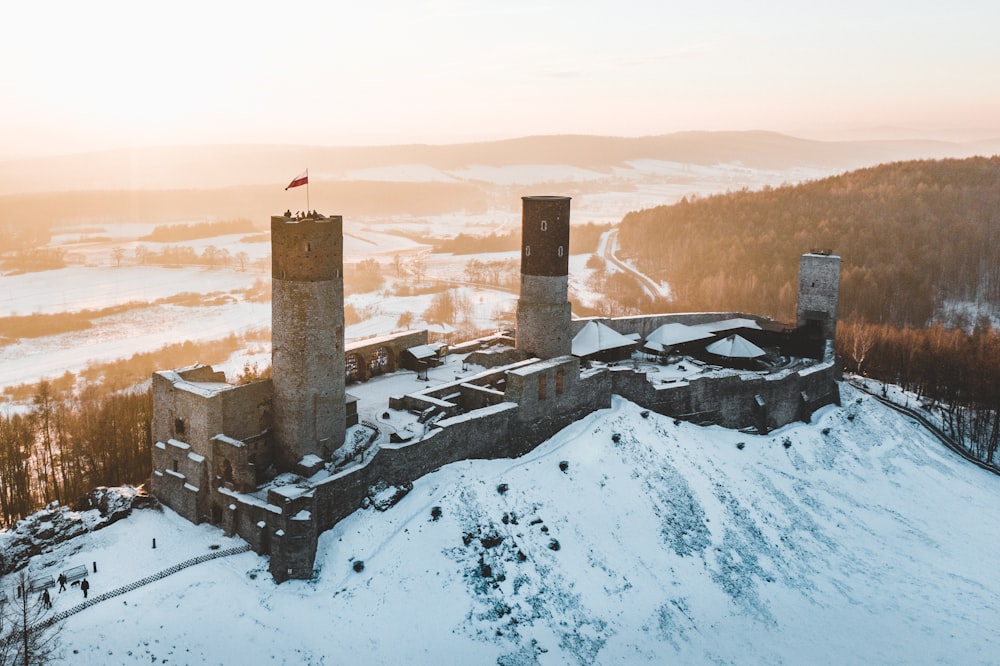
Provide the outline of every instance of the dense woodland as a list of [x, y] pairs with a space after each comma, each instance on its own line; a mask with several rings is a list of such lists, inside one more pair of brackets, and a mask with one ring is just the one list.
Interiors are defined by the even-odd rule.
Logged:
[[970, 333], [960, 329], [947, 329], [940, 325], [920, 329], [851, 321], [838, 327], [838, 350], [844, 360], [845, 370], [902, 386], [939, 410], [943, 427], [975, 457], [1000, 467], [997, 451], [1000, 440], [1000, 329], [978, 326]]
[[621, 255], [631, 257], [644, 272], [669, 283], [677, 296], [677, 309], [741, 309], [768, 314], [785, 321], [794, 319], [799, 255], [812, 249], [832, 249], [842, 257], [841, 318], [919, 328], [932, 322], [948, 301], [972, 301], [1000, 308], [1000, 157], [887, 164], [805, 184], [700, 198], [628, 214], [622, 221], [619, 236]]
[[76, 394], [57, 393], [48, 382], [41, 382], [32, 398], [33, 410], [29, 415], [0, 416], [0, 525], [8, 524], [36, 510], [40, 505], [55, 501], [71, 505], [95, 487], [142, 483], [149, 477], [151, 400], [150, 391], [108, 391], [95, 384]]

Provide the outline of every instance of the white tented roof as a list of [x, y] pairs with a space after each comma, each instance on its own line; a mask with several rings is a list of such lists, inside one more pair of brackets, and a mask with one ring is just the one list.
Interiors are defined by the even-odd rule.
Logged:
[[590, 321], [579, 331], [573, 339], [571, 347], [571, 353], [576, 356], [581, 357], [589, 356], [599, 352], [626, 347], [631, 347], [635, 345], [635, 341], [615, 331], [609, 327], [597, 321]]
[[672, 346], [702, 339], [709, 339], [715, 337], [708, 330], [679, 323], [667, 323], [657, 328], [646, 337], [646, 346], [657, 351], [663, 350]]
[[697, 325], [696, 328], [713, 333], [741, 328], [761, 330], [760, 326], [756, 321], [746, 318], [732, 318], [715, 322]]
[[765, 355], [766, 352], [757, 346], [738, 335], [734, 334], [707, 346], [705, 350], [717, 355], [732, 358], [754, 358]]

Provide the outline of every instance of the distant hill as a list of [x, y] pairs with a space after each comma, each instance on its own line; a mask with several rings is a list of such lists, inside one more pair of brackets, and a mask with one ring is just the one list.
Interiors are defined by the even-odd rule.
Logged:
[[71, 190], [211, 189], [263, 184], [282, 185], [308, 165], [313, 182], [346, 179], [350, 171], [404, 164], [425, 165], [443, 171], [474, 165], [504, 166], [534, 164], [558, 164], [603, 171], [632, 160], [652, 159], [699, 165], [738, 163], [750, 168], [782, 169], [794, 167], [814, 167], [826, 170], [845, 170], [889, 161], [919, 158], [960, 157], [1000, 152], [1000, 139], [968, 143], [923, 140], [863, 141], [820, 141], [801, 139], [771, 132], [751, 131], [743, 132], [688, 132], [637, 138], [569, 135], [528, 137], [499, 141], [446, 145], [413, 145], [350, 147], [238, 145], [138, 148], [70, 155], [0, 161], [0, 195]]
[[949, 303], [968, 302], [996, 311], [1000, 306], [1000, 157], [917, 161], [887, 164], [795, 186], [728, 193], [630, 213], [623, 219], [619, 234], [620, 254], [633, 258], [644, 272], [669, 283], [678, 298], [678, 308], [727, 309], [769, 313], [785, 321], [794, 318], [799, 255], [815, 248], [834, 249], [842, 258], [840, 317], [897, 325], [924, 326]]

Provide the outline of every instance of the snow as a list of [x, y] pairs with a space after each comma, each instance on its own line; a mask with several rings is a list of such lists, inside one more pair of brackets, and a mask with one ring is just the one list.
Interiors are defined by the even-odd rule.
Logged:
[[625, 347], [635, 347], [636, 341], [632, 338], [624, 336], [600, 322], [592, 320], [586, 323], [574, 337], [571, 344], [573, 355], [581, 357], [588, 356], [603, 351]]
[[[793, 424], [764, 437], [673, 421], [622, 400], [572, 425], [520, 459], [458, 462], [415, 481], [412, 490], [388, 511], [359, 510], [320, 537], [315, 580], [272, 583], [265, 558], [246, 553], [202, 563], [74, 615], [64, 621], [59, 648], [67, 663], [414, 663], [595, 664], [690, 663], [940, 663], [991, 664], [999, 652], [1000, 580], [992, 564], [1000, 536], [999, 478], [953, 456], [919, 426], [844, 384], [842, 408], [825, 407], [810, 424]], [[190, 524], [169, 511], [141, 510], [112, 526], [63, 544], [31, 561], [32, 575], [51, 574], [79, 561], [99, 563], [98, 573], [90, 577], [94, 594], [127, 584], [195, 556], [240, 544], [212, 526]], [[82, 595], [75, 589], [52, 596], [56, 611], [80, 602]]]

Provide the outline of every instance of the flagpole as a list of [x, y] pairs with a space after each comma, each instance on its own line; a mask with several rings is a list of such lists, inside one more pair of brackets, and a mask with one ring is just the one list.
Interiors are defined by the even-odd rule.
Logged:
[[307, 203], [307, 207], [306, 214], [308, 215], [309, 214], [311, 210], [309, 202], [309, 192], [308, 171], [308, 167], [306, 170], [306, 181]]

